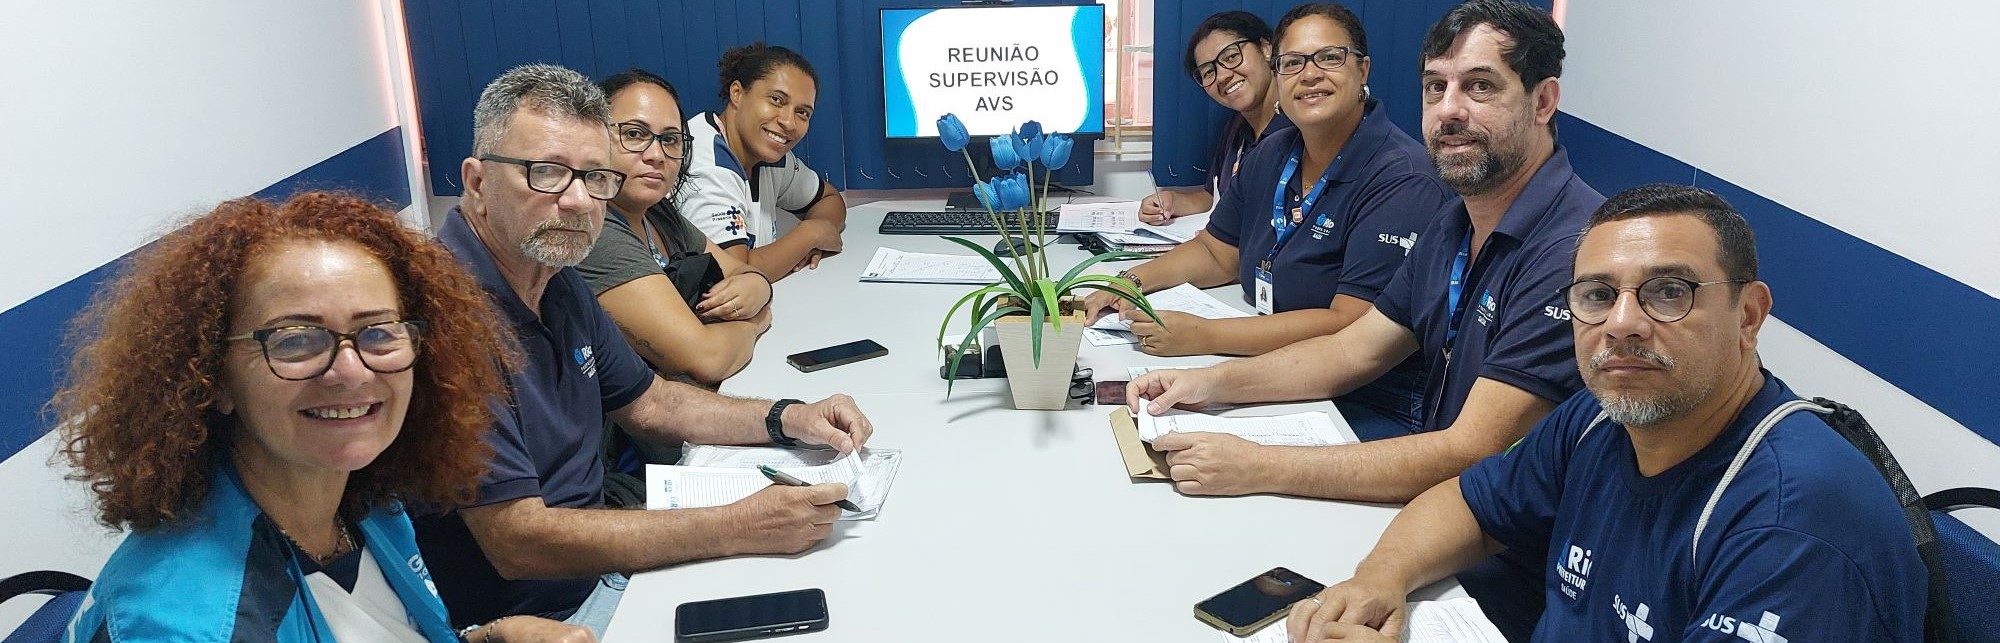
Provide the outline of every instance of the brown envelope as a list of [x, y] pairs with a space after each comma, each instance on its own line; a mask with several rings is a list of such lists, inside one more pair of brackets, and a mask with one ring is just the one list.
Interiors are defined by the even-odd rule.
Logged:
[[1136, 481], [1145, 480], [1172, 480], [1168, 474], [1169, 468], [1163, 453], [1151, 449], [1139, 436], [1136, 420], [1124, 406], [1120, 406], [1109, 415], [1110, 427], [1129, 477]]

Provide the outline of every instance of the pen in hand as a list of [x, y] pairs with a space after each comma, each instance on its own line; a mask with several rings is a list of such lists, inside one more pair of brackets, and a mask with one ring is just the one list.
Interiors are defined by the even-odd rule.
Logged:
[[[794, 487], [802, 487], [811, 486], [809, 483], [790, 475], [777, 470], [767, 465], [758, 465], [757, 469], [774, 483]], [[859, 507], [849, 500], [841, 499], [834, 504], [842, 509], [858, 513], [862, 511]]]

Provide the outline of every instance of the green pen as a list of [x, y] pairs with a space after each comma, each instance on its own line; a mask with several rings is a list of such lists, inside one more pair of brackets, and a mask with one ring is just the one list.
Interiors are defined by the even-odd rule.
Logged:
[[[777, 470], [767, 465], [758, 465], [757, 469], [765, 476], [775, 483], [793, 487], [803, 487], [812, 485], [800, 479]], [[850, 501], [843, 498], [834, 504], [842, 509], [858, 513], [862, 511], [859, 507]]]

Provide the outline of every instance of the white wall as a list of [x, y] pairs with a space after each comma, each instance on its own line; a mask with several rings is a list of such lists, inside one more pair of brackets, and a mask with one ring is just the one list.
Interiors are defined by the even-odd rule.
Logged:
[[[253, 193], [401, 124], [407, 156], [415, 156], [416, 118], [398, 2], [391, 0], [317, 2], [116, 0], [107, 2], [11, 3], [0, 26], [0, 85], [5, 88], [5, 118], [0, 118], [0, 174], [11, 181], [3, 216], [8, 236], [5, 280], [0, 280], [0, 310], [10, 309], [153, 240], [188, 213], [204, 211], [221, 200]], [[48, 464], [54, 441], [47, 437], [0, 463], [0, 577], [37, 569], [60, 569], [93, 577], [118, 537], [92, 524], [87, 495]], [[0, 632], [10, 631], [36, 601], [22, 599], [0, 605]], [[422, 180], [411, 166], [415, 191], [405, 218], [423, 221]]]
[[[1992, 242], [2000, 236], [2000, 211], [1991, 192], [2000, 174], [2000, 130], [1991, 125], [2000, 96], [1986, 67], [2000, 57], [2000, 41], [1988, 32], [2000, 19], [2000, 4], [1982, 0], [1895, 2], [1840, 0], [1675, 0], [1657, 2], [1580, 0], [1568, 3], [1565, 31], [1568, 43], [1562, 102], [1563, 110], [1992, 295], [2000, 294], [2000, 262], [1993, 261]], [[1775, 324], [1763, 334], [1765, 362], [1803, 394], [1835, 398], [1862, 410], [1882, 433], [1921, 492], [1957, 486], [2000, 487], [2000, 447], [1787, 325]], [[1989, 534], [2000, 535], [2000, 518], [1981, 512], [1971, 520]], [[1780, 297], [1831, 296], [1827, 293], [1776, 293]]]

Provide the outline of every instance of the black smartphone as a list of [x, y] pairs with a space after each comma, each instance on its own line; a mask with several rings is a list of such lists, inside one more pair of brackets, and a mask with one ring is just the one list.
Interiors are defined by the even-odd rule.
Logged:
[[1128, 381], [1097, 381], [1095, 385], [1095, 404], [1106, 406], [1126, 404], [1126, 394]]
[[787, 357], [788, 363], [803, 372], [810, 372], [886, 355], [888, 349], [871, 340], [860, 340], [844, 344], [791, 355]]
[[1259, 630], [1287, 614], [1291, 605], [1319, 593], [1325, 586], [1286, 568], [1279, 566], [1197, 604], [1194, 611], [1197, 618], [1212, 626], [1239, 637], [1246, 636]]
[[679, 643], [701, 643], [745, 640], [789, 635], [823, 630], [828, 627], [829, 620], [824, 592], [819, 588], [685, 603], [677, 606], [675, 622], [675, 640]]

